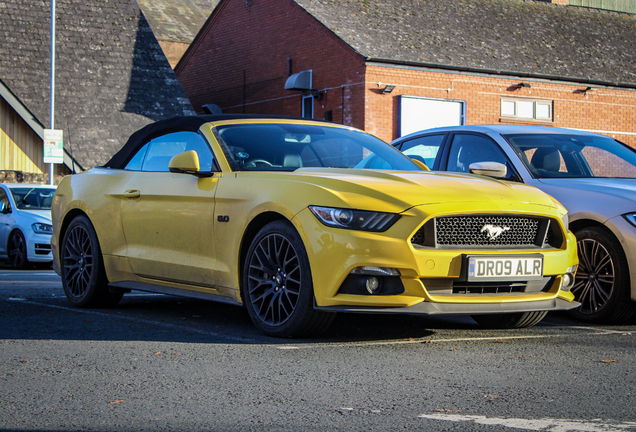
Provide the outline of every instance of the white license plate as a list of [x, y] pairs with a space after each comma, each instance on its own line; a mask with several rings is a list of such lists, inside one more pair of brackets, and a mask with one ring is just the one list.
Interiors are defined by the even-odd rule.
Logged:
[[521, 281], [541, 279], [543, 276], [543, 256], [538, 254], [536, 255], [512, 256], [468, 256], [468, 281], [505, 281], [512, 280]]

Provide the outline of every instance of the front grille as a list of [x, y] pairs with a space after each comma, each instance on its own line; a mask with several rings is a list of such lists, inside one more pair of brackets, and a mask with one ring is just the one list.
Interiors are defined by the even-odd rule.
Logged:
[[537, 281], [517, 282], [453, 282], [452, 294], [488, 295], [522, 293], [535, 293], [548, 291], [552, 284], [554, 278], [546, 277]]
[[35, 253], [39, 255], [46, 255], [51, 253], [51, 248], [50, 244], [37, 244], [36, 242], [35, 247]]
[[513, 293], [525, 293], [526, 283], [502, 282], [485, 282], [483, 283], [457, 283], [453, 284], [452, 293], [455, 294], [490, 294]]
[[430, 294], [438, 296], [457, 295], [490, 295], [523, 294], [548, 292], [554, 283], [554, 277], [545, 277], [541, 279], [532, 281], [519, 281], [497, 282], [490, 281], [478, 282], [471, 282], [448, 279], [421, 279], [425, 287]]
[[550, 219], [511, 215], [463, 215], [440, 217], [430, 220], [424, 225], [412, 236], [411, 241], [414, 245], [428, 247], [450, 248], [457, 247], [486, 248], [502, 248], [559, 247], [561, 243], [561, 235], [558, 223], [550, 223]]
[[[534, 245], [540, 220], [526, 217], [506, 216], [457, 216], [436, 218], [437, 245], [464, 245], [468, 246], [481, 245]], [[493, 232], [489, 238], [489, 230]]]

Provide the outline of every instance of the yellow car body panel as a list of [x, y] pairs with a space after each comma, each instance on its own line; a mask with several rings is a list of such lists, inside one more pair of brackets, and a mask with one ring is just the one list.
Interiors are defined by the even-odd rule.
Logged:
[[[60, 245], [66, 226], [75, 215], [84, 214], [90, 219], [99, 240], [107, 276], [111, 284], [123, 283], [160, 285], [187, 293], [206, 293], [238, 303], [243, 301], [240, 294], [242, 261], [250, 242], [245, 240], [259, 222], [277, 218], [289, 221], [301, 237], [309, 259], [316, 307], [329, 309], [333, 307], [406, 308], [422, 303], [499, 305], [555, 300], [572, 301], [573, 297], [567, 290], [560, 290], [562, 275], [578, 263], [575, 238], [562, 223], [567, 211], [547, 195], [532, 187], [469, 175], [412, 171], [324, 168], [300, 168], [292, 172], [264, 171], [233, 171], [214, 132], [215, 127], [227, 124], [283, 124], [316, 126], [314, 121], [245, 119], [221, 121], [203, 124], [200, 129], [214, 153], [220, 171], [204, 178], [186, 173], [129, 171], [124, 169], [94, 168], [88, 172], [64, 178], [57, 190], [53, 205], [53, 242], [54, 268], [60, 273]], [[428, 220], [442, 216], [502, 214], [549, 218], [563, 234], [563, 242], [557, 247], [519, 249], [443, 248], [416, 247], [410, 240]], [[518, 256], [542, 254], [544, 277], [554, 277], [546, 290], [532, 293], [451, 295], [438, 287], [461, 278], [464, 257], [469, 255]], [[383, 233], [329, 227], [322, 223], [308, 207], [313, 205], [334, 208], [354, 209], [400, 214], [399, 220]], [[341, 286], [354, 269], [363, 266], [398, 269], [404, 290], [401, 294], [381, 296], [339, 293]], [[325, 127], [349, 129], [343, 126], [317, 123]]]

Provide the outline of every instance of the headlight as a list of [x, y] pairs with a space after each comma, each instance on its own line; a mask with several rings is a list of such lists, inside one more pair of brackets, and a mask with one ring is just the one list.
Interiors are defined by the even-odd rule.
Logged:
[[318, 219], [325, 225], [330, 227], [348, 229], [377, 232], [381, 232], [385, 231], [393, 225], [400, 217], [400, 215], [391, 213], [376, 212], [334, 208], [311, 206], [309, 208]]
[[31, 225], [33, 230], [36, 234], [52, 234], [53, 230], [52, 225], [41, 223], [35, 223]]
[[634, 226], [636, 227], [636, 213], [631, 213], [623, 215], [624, 218]]

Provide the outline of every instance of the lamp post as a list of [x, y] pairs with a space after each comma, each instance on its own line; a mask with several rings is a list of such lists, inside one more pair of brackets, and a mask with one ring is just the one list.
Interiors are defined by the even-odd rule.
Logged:
[[[55, 100], [55, 15], [55, 0], [51, 0], [51, 26], [50, 30], [51, 36], [51, 53], [50, 68], [51, 66], [50, 75], [50, 129], [54, 129]], [[54, 180], [54, 163], [49, 163], [49, 184], [53, 186]]]

